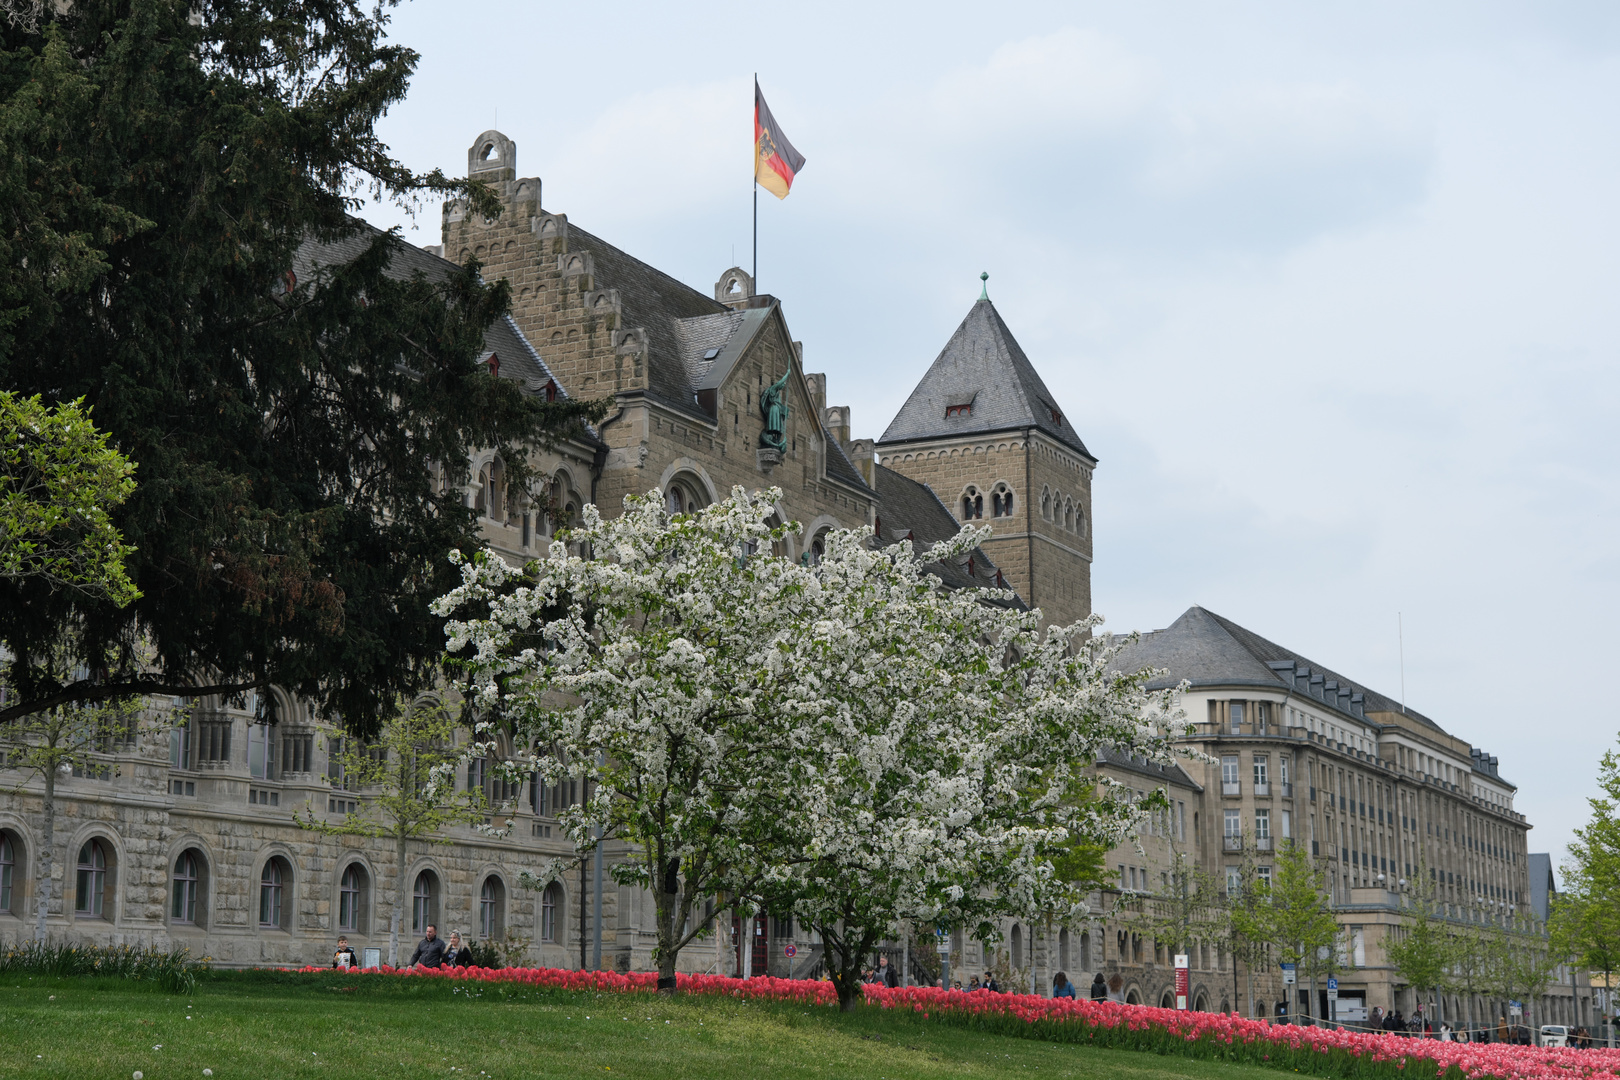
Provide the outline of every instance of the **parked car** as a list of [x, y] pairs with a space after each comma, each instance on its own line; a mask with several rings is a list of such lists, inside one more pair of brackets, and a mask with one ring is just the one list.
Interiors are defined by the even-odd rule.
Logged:
[[1539, 1044], [1544, 1047], [1564, 1047], [1569, 1045], [1569, 1029], [1562, 1025], [1543, 1025], [1540, 1029]]

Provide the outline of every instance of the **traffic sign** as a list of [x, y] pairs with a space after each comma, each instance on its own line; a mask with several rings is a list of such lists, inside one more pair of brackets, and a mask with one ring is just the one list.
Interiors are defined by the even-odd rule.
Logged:
[[1338, 984], [1336, 978], [1331, 977], [1327, 979], [1327, 996], [1330, 1002], [1338, 1000]]
[[794, 958], [797, 954], [796, 944], [789, 942], [784, 946], [784, 955], [789, 958]]
[[1282, 970], [1282, 981], [1284, 985], [1295, 985], [1297, 976], [1296, 964], [1292, 963], [1282, 963], [1280, 966]]

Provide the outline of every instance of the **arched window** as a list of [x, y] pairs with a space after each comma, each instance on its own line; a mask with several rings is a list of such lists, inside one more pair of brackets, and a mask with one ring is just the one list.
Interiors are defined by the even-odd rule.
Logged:
[[486, 941], [497, 940], [503, 936], [504, 887], [500, 879], [492, 875], [486, 878], [480, 891], [479, 910], [479, 924], [480, 936]]
[[1086, 536], [1086, 522], [1084, 514], [1083, 504], [1075, 506], [1075, 530], [1078, 535], [1082, 536]]
[[16, 850], [11, 835], [0, 831], [0, 911], [14, 914], [13, 901], [13, 889], [16, 859]]
[[1050, 490], [1043, 488], [1041, 503], [1041, 511], [1043, 519], [1048, 520], [1052, 520], [1052, 498]]
[[359, 864], [351, 864], [344, 872], [340, 881], [339, 898], [338, 926], [340, 930], [359, 932], [362, 928], [363, 895], [367, 880], [365, 872]]
[[984, 499], [974, 486], [969, 486], [965, 491], [962, 497], [962, 520], [983, 519]]
[[489, 488], [489, 481], [487, 469], [480, 469], [478, 476], [478, 491], [474, 498], [474, 509], [481, 514], [485, 512], [488, 505], [487, 493]]
[[562, 889], [558, 883], [554, 882], [547, 886], [542, 895], [541, 905], [540, 934], [542, 942], [554, 943], [558, 941], [559, 918], [563, 905]]
[[181, 853], [174, 866], [172, 881], [171, 908], [171, 922], [194, 925], [198, 923], [200, 887], [202, 883], [201, 875], [203, 863], [197, 853], [191, 849]]
[[1011, 964], [1015, 969], [1024, 967], [1023, 958], [1023, 934], [1020, 926], [1015, 924], [1012, 928], [1011, 935]]
[[436, 876], [430, 871], [424, 870], [417, 876], [413, 892], [412, 929], [414, 933], [423, 933], [428, 924], [436, 924], [437, 920], [438, 883]]
[[693, 479], [683, 476], [672, 480], [666, 489], [665, 496], [666, 509], [671, 515], [695, 513], [705, 505], [707, 501], [700, 493], [702, 489]]
[[278, 856], [267, 860], [261, 873], [259, 905], [259, 923], [261, 927], [286, 928], [290, 910], [286, 900], [286, 891], [291, 882], [291, 872], [285, 861]]
[[1090, 971], [1093, 966], [1092, 950], [1089, 932], [1082, 932], [1080, 940], [1080, 950], [1079, 963], [1081, 971]]
[[105, 897], [107, 889], [109, 862], [105, 846], [100, 840], [91, 840], [82, 846], [78, 856], [75, 907], [77, 913], [94, 917], [105, 917]]
[[1014, 496], [1005, 483], [998, 483], [992, 493], [992, 511], [994, 517], [1006, 517], [1011, 516], [1013, 512]]
[[1072, 501], [1066, 501], [1063, 514], [1063, 525], [1066, 530], [1072, 530], [1074, 527], [1074, 510]]
[[1058, 967], [1067, 973], [1070, 965], [1070, 935], [1067, 927], [1059, 930], [1058, 943]]

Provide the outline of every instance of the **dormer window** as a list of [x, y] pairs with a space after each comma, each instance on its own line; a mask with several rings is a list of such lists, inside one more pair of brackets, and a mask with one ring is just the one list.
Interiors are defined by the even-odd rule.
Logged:
[[717, 358], [721, 351], [721, 348], [712, 348], [705, 351], [702, 358], [706, 361], [712, 361]]
[[1049, 410], [1054, 425], [1061, 426], [1063, 422], [1063, 418], [1061, 412], [1054, 408]]
[[947, 419], [959, 417], [966, 417], [971, 415], [972, 405], [970, 403], [959, 405], [947, 405], [945, 415]]
[[553, 403], [557, 400], [558, 392], [558, 387], [555, 379], [547, 381], [542, 389], [542, 394], [546, 402]]
[[485, 362], [491, 376], [499, 377], [500, 361], [498, 355], [492, 351]]

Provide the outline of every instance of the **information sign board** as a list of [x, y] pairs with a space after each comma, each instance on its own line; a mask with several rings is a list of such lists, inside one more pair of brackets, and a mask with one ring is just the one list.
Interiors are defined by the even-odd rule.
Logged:
[[1175, 1009], [1185, 1011], [1188, 1007], [1190, 981], [1189, 972], [1189, 956], [1185, 954], [1176, 954], [1174, 958], [1175, 980]]

